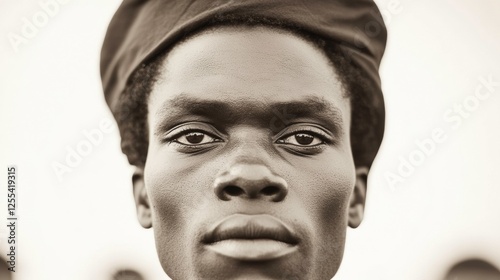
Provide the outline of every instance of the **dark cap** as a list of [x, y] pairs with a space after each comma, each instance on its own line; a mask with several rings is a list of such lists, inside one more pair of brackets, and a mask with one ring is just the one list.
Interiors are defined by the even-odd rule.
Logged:
[[378, 71], [385, 47], [387, 34], [380, 12], [373, 0], [234, 0], [204, 1], [172, 0], [125, 0], [119, 8], [110, 23], [104, 42], [101, 54], [101, 75], [106, 101], [112, 112], [116, 112], [118, 101], [135, 69], [160, 52], [170, 48], [185, 37], [218, 20], [250, 17], [270, 20], [286, 27], [291, 27], [320, 37], [338, 46], [361, 71], [363, 76], [370, 82], [369, 104], [376, 113], [376, 118], [370, 121], [375, 133], [373, 152], [364, 156], [371, 164], [381, 143], [384, 127], [384, 119], [385, 113], [380, 79]]

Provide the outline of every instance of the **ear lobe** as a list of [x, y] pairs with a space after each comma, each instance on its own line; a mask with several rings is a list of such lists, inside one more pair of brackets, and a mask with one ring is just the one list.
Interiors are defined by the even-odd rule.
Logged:
[[142, 227], [147, 228], [152, 228], [152, 216], [151, 209], [146, 189], [144, 181], [144, 172], [143, 168], [137, 167], [132, 178], [134, 199], [136, 204], [137, 218]]
[[365, 204], [367, 187], [367, 179], [369, 168], [364, 166], [362, 167], [356, 167], [356, 180], [354, 188], [350, 198], [350, 201], [348, 213], [348, 223], [349, 227], [353, 228], [357, 228], [361, 223], [363, 219], [364, 213]]

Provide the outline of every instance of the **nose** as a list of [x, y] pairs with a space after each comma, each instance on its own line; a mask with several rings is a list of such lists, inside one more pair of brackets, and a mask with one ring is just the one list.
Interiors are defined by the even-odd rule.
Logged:
[[281, 177], [273, 173], [266, 166], [258, 164], [238, 164], [233, 166], [226, 172], [217, 177], [214, 183], [214, 190], [217, 197], [222, 200], [227, 201], [238, 198], [251, 199], [263, 199], [274, 202], [279, 202], [285, 199], [288, 192], [288, 187], [286, 181]]

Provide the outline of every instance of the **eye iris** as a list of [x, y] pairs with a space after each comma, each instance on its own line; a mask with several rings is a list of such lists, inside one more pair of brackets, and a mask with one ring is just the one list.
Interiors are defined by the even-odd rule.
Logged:
[[307, 145], [312, 143], [314, 139], [314, 136], [307, 134], [296, 134], [295, 137], [296, 142], [302, 145]]
[[204, 138], [205, 135], [203, 133], [197, 132], [190, 132], [192, 133], [188, 133], [185, 137], [188, 142], [192, 144], [196, 144], [201, 143]]

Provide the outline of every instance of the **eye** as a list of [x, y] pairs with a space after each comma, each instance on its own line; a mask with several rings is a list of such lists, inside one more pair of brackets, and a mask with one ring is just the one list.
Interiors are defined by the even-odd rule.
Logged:
[[180, 133], [178, 137], [177, 137], [171, 140], [174, 142], [176, 142], [183, 145], [194, 146], [206, 144], [216, 142], [220, 142], [221, 140], [210, 135], [202, 131], [196, 131], [190, 130], [192, 131], [187, 131]]
[[292, 134], [282, 138], [277, 141], [277, 143], [284, 144], [289, 144], [297, 146], [314, 146], [322, 144], [326, 143], [322, 140], [322, 139], [315, 134], [310, 132], [298, 132], [293, 134]]

